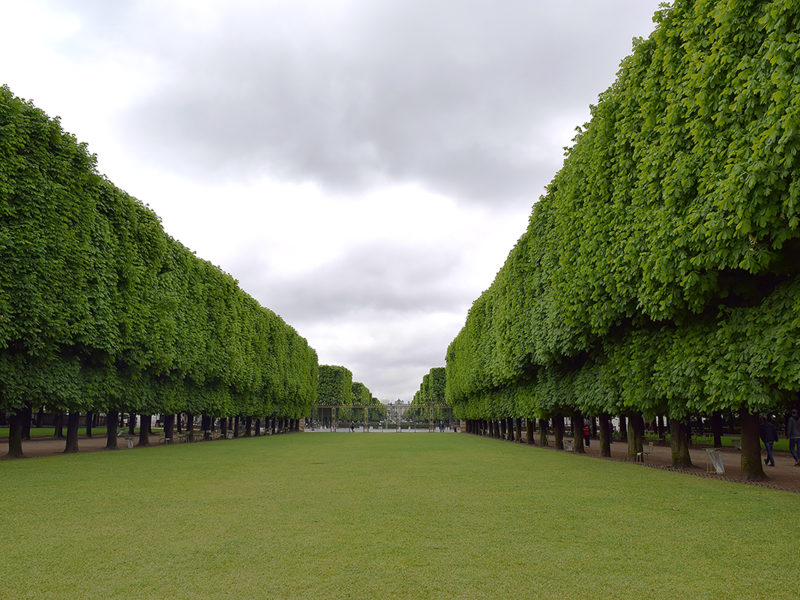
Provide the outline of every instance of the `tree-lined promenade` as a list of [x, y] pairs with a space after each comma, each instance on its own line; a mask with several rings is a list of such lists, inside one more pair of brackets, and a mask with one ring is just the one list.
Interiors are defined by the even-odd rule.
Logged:
[[[798, 70], [800, 12], [795, 1], [725, 2], [678, 0], [657, 15], [657, 29], [624, 60], [615, 83], [603, 94], [544, 196], [534, 205], [528, 227], [489, 288], [473, 303], [464, 327], [447, 350], [447, 399], [474, 432], [492, 431], [517, 418], [542, 419], [559, 444], [565, 416], [580, 430], [586, 417], [600, 420], [601, 439], [608, 439], [610, 418], [618, 415], [625, 424], [632, 456], [641, 451], [644, 418], [669, 427], [675, 466], [689, 465], [688, 440], [690, 419], [704, 418], [713, 427], [732, 415], [742, 430], [742, 471], [755, 480], [763, 477], [758, 434], [759, 413], [772, 414], [781, 429], [790, 408], [798, 405], [800, 337], [800, 104]], [[579, 435], [575, 451], [583, 450]]]
[[[11, 413], [10, 455], [20, 456], [23, 427], [41, 407], [68, 414], [66, 451], [76, 451], [79, 419], [82, 413], [102, 413], [115, 425], [121, 413], [139, 414], [146, 423], [153, 414], [163, 414], [165, 435], [172, 439], [176, 414], [201, 415], [204, 423], [216, 418], [294, 420], [304, 417], [317, 397], [317, 352], [282, 319], [241, 290], [233, 278], [166, 235], [155, 213], [96, 173], [95, 158], [54, 120], [4, 87], [0, 89], [0, 325], [0, 411]], [[108, 426], [108, 448], [116, 448], [117, 426]]]

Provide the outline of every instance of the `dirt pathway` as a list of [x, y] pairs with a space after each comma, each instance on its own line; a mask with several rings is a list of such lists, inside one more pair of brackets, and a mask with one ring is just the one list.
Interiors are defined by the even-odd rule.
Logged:
[[[725, 470], [724, 476], [716, 474], [708, 459], [704, 448], [692, 447], [690, 452], [693, 468], [677, 470], [671, 468], [671, 450], [669, 446], [654, 445], [651, 452], [644, 456], [644, 466], [672, 470], [676, 472], [748, 484], [741, 475], [741, 452], [733, 448], [720, 448], [720, 454]], [[800, 467], [795, 467], [793, 457], [787, 452], [774, 452], [775, 466], [764, 466], [764, 471], [769, 479], [754, 485], [800, 493]], [[611, 450], [612, 456], [610, 460], [627, 461], [627, 444], [623, 442], [613, 442]], [[587, 450], [587, 455], [599, 458], [600, 450], [599, 440], [592, 440], [591, 445]], [[762, 450], [762, 460], [767, 454]], [[710, 469], [711, 473], [706, 472]]]

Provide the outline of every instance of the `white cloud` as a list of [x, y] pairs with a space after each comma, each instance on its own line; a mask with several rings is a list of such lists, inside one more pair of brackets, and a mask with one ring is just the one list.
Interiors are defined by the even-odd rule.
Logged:
[[442, 0], [336, 0], [316, 1], [197, 0], [108, 2], [104, 0], [33, 0], [6, 4], [0, 27], [0, 72], [16, 95], [31, 99], [98, 154], [100, 169], [110, 180], [154, 208], [172, 236], [232, 274], [249, 293], [286, 318], [317, 349], [322, 363], [344, 364], [379, 397], [409, 399], [430, 367], [443, 365], [446, 346], [462, 325], [469, 305], [489, 284], [527, 223], [530, 208], [561, 164], [562, 149], [589, 115], [588, 106], [612, 82], [620, 60], [630, 52], [632, 36], [649, 34], [659, 0], [566, 0], [551, 2], [469, 0], [456, 4]]

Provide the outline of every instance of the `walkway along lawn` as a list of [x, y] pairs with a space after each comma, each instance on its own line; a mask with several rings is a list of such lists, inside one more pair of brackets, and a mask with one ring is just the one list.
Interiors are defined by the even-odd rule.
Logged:
[[0, 463], [0, 481], [8, 508], [0, 518], [4, 595], [19, 598], [106, 598], [134, 594], [137, 598], [242, 597], [297, 598], [496, 598], [501, 596], [553, 598], [633, 598], [794, 597], [798, 498], [794, 494], [692, 477], [611, 461], [587, 460], [567, 454], [462, 435], [292, 435], [116, 452], [96, 452]]

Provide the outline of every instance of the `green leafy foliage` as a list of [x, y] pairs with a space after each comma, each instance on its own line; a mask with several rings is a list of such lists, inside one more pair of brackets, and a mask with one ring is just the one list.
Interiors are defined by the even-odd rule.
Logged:
[[352, 373], [346, 368], [342, 366], [326, 365], [319, 365], [318, 390], [318, 404], [331, 406], [352, 405], [353, 391]]
[[119, 409], [148, 413], [192, 412], [223, 416], [240, 414], [297, 418], [306, 414], [317, 398], [317, 354], [295, 330], [240, 289], [234, 279], [169, 237], [153, 212], [96, 173], [94, 157], [70, 135], [63, 132], [59, 123], [3, 87], [0, 91], [0, 277], [0, 410], [13, 411], [28, 403], [72, 411]]
[[800, 374], [788, 358], [798, 345], [798, 307], [789, 293], [798, 283], [800, 164], [797, 155], [800, 139], [800, 13], [792, 0], [719, 2], [679, 0], [656, 15], [657, 27], [649, 39], [637, 41], [632, 55], [623, 60], [617, 79], [592, 108], [592, 120], [580, 128], [560, 170], [532, 210], [529, 225], [490, 286], [472, 305], [464, 327], [447, 349], [447, 400], [468, 418], [550, 415], [577, 408], [590, 414], [628, 412], [682, 416], [747, 405], [752, 411], [784, 402], [787, 392], [800, 389]]

